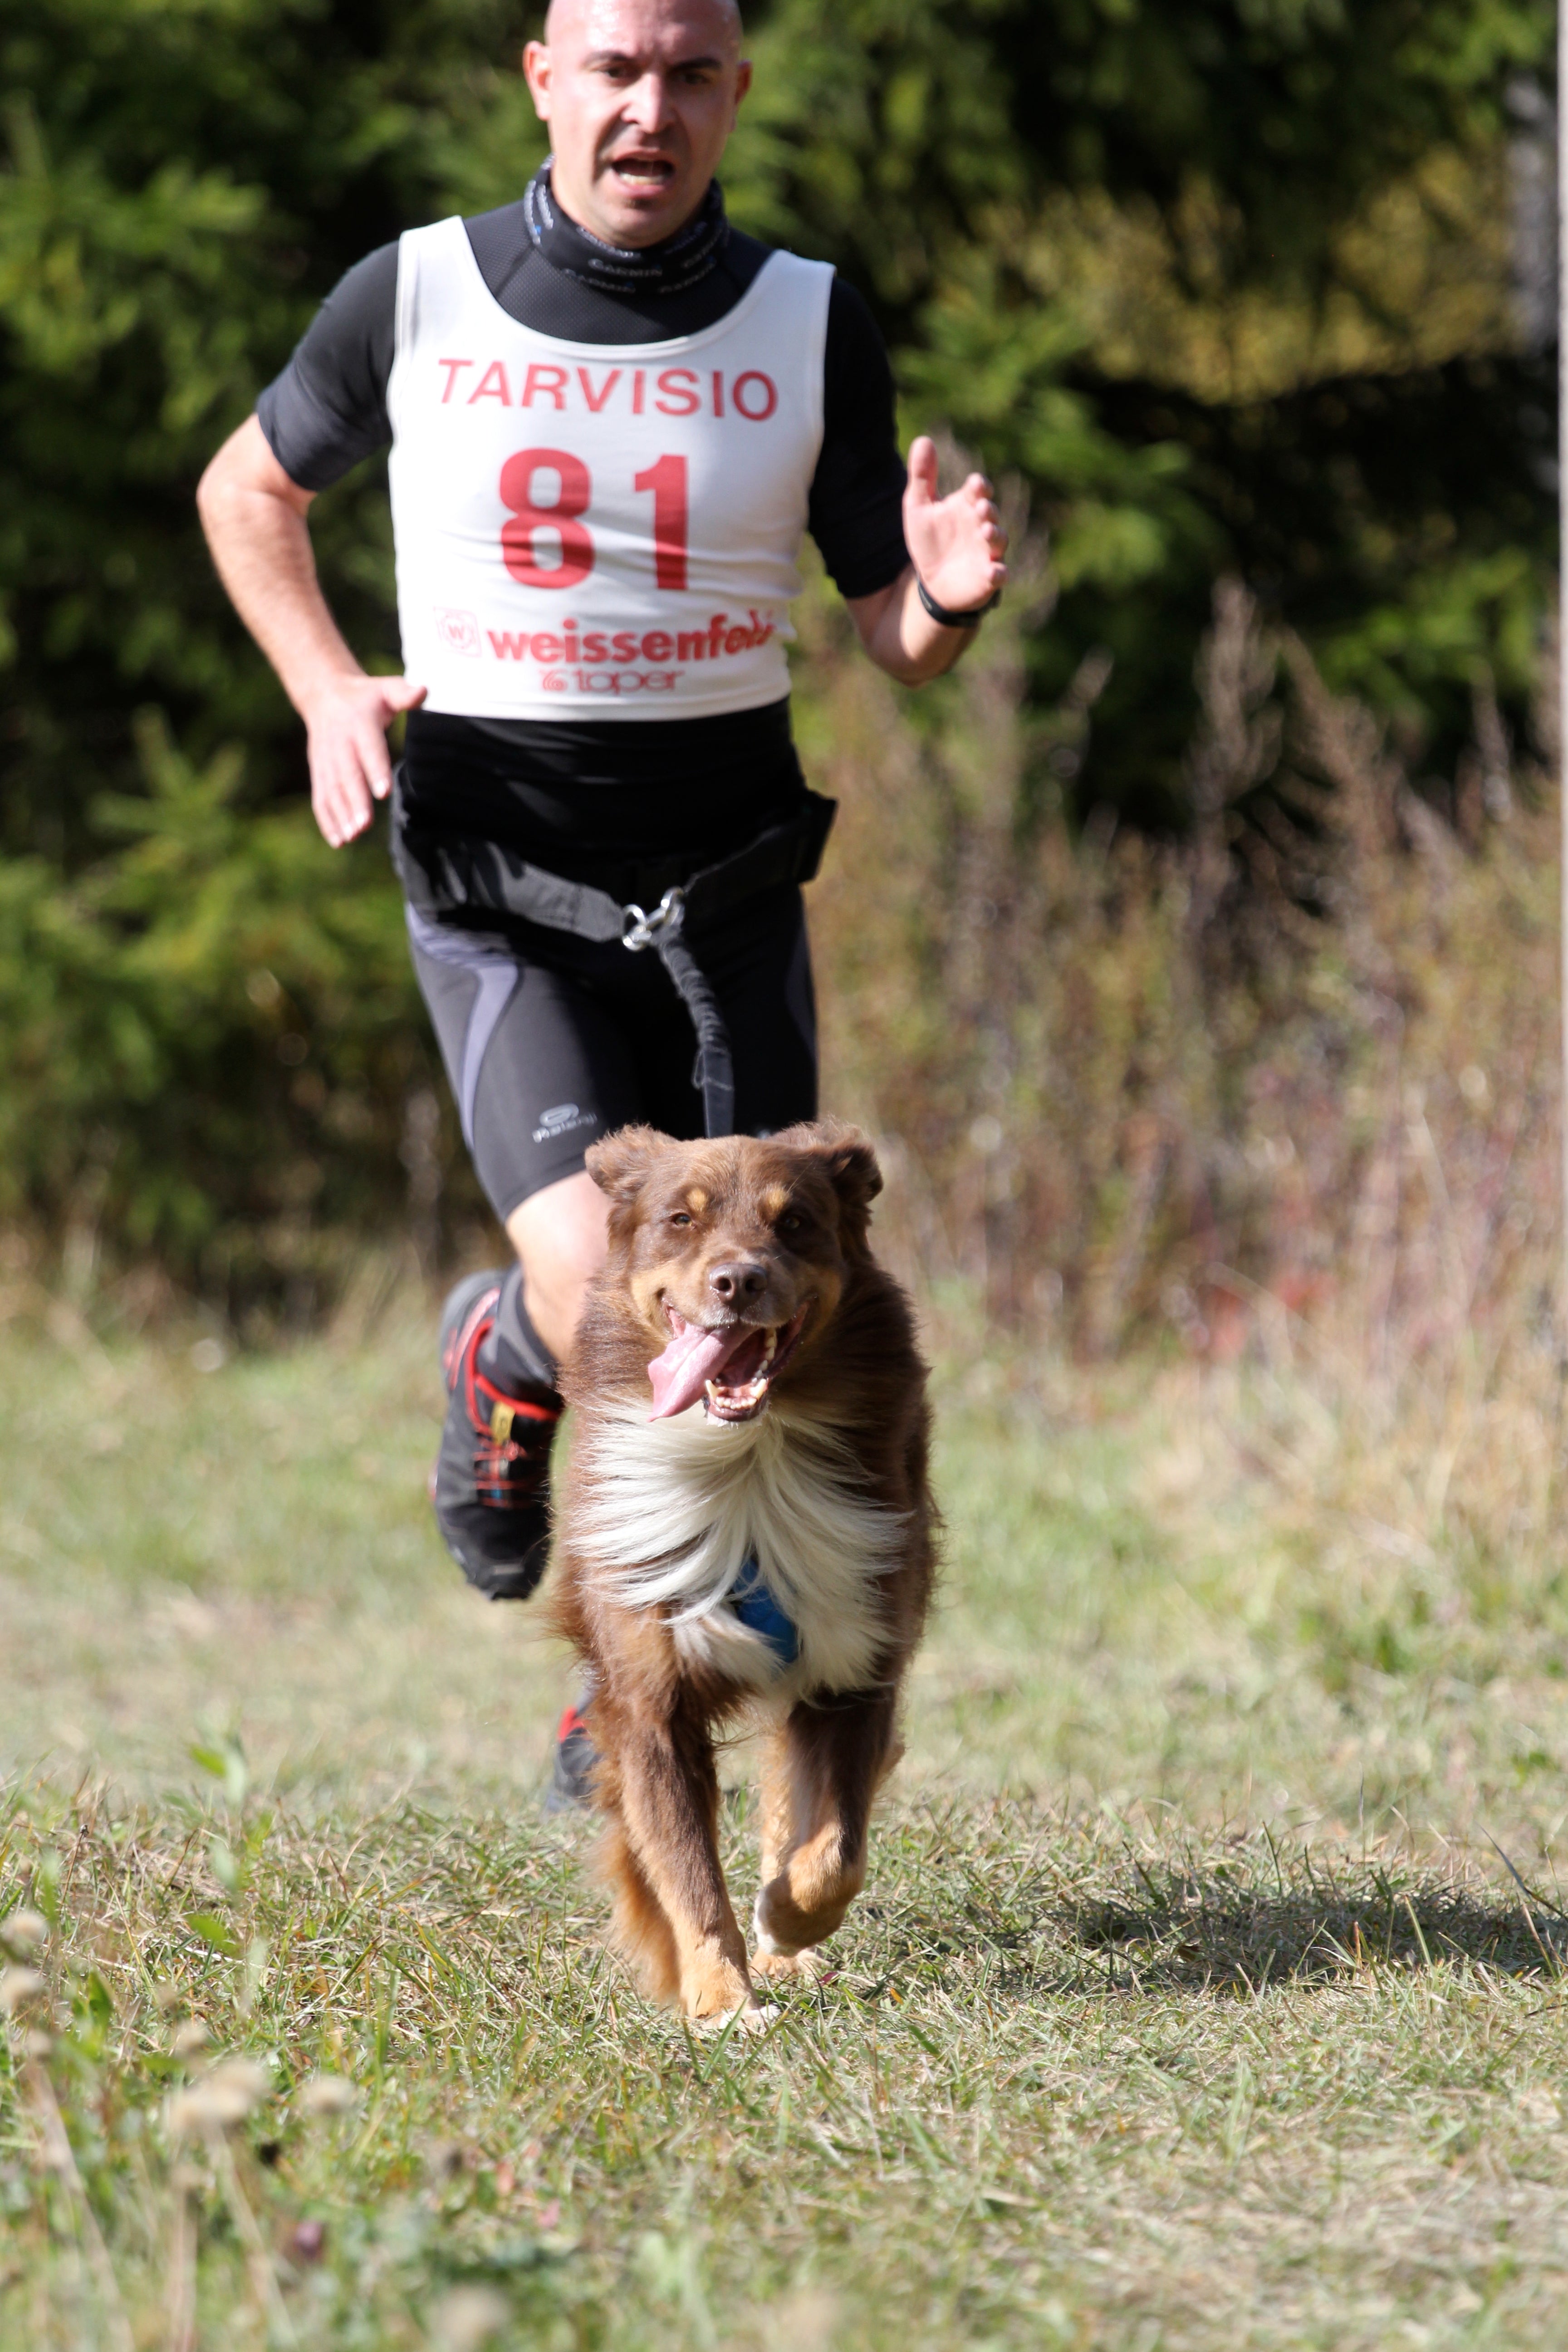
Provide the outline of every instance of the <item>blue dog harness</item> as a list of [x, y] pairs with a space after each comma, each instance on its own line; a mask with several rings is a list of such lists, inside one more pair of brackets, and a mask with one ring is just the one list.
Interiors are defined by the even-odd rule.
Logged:
[[782, 1608], [763, 1577], [755, 1553], [749, 1555], [728, 1598], [739, 1622], [760, 1637], [774, 1654], [782, 1666], [787, 1667], [798, 1660], [801, 1645], [798, 1628]]

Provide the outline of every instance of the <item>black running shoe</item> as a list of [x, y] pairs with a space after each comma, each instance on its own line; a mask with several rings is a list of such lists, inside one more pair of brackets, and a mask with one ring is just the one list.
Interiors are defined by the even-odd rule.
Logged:
[[592, 1772], [599, 1758], [577, 1702], [567, 1705], [558, 1727], [551, 1780], [541, 1803], [545, 1814], [554, 1814], [574, 1807], [588, 1806], [593, 1801]]
[[519, 1397], [506, 1393], [478, 1369], [477, 1353], [493, 1325], [503, 1274], [489, 1272], [470, 1276], [449, 1295], [441, 1318], [441, 1360], [449, 1402], [429, 1489], [440, 1534], [468, 1580], [491, 1599], [527, 1599], [543, 1575], [549, 1554], [548, 1471], [551, 1443], [563, 1409], [561, 1398], [542, 1386]]

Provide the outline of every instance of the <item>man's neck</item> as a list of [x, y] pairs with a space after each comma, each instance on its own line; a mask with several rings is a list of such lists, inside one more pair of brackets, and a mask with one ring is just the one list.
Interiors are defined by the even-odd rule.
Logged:
[[611, 245], [577, 223], [555, 197], [547, 163], [536, 173], [524, 195], [525, 214], [535, 247], [552, 266], [609, 292], [655, 294], [683, 289], [710, 273], [730, 235], [719, 183], [711, 182], [696, 209], [680, 227], [644, 248]]
[[700, 215], [708, 199], [711, 181], [687, 213], [676, 225], [662, 226], [656, 232], [631, 236], [613, 233], [608, 225], [593, 221], [591, 205], [574, 203], [560, 185], [556, 168], [552, 163], [548, 167], [550, 193], [558, 214], [567, 225], [605, 249], [619, 256], [642, 257], [653, 255], [679, 239]]

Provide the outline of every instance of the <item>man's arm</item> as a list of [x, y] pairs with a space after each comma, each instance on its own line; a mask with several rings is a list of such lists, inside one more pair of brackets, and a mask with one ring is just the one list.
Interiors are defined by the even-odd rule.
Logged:
[[976, 474], [948, 499], [939, 499], [936, 451], [929, 438], [916, 440], [906, 468], [896, 438], [894, 383], [885, 347], [865, 300], [843, 279], [836, 277], [830, 293], [824, 358], [824, 438], [809, 494], [807, 523], [871, 657], [899, 680], [915, 686], [952, 667], [974, 633], [935, 622], [921, 603], [916, 574], [945, 611], [963, 613], [984, 604], [1005, 578], [1005, 536], [998, 526], [990, 485]]
[[254, 415], [231, 436], [208, 465], [198, 488], [197, 505], [215, 564], [237, 610], [273, 667], [307, 729], [313, 812], [324, 837], [333, 847], [344, 845], [369, 827], [374, 801], [386, 797], [392, 771], [384, 731], [394, 717], [420, 704], [426, 689], [404, 678], [367, 677], [339, 631], [319, 586], [306, 517], [314, 494], [298, 486], [280, 466]]
[[846, 600], [864, 647], [874, 662], [901, 683], [916, 687], [947, 671], [973, 640], [977, 626], [956, 627], [934, 621], [921, 601], [918, 582], [922, 582], [932, 599], [948, 611], [963, 613], [983, 606], [1005, 582], [1006, 535], [1000, 525], [989, 481], [974, 473], [947, 499], [938, 499], [938, 462], [934, 442], [922, 436], [911, 446], [902, 513], [904, 532], [911, 562], [892, 583], [872, 594]]

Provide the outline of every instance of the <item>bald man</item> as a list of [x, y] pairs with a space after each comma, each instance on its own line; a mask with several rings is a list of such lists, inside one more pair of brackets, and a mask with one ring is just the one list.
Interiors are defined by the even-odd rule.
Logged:
[[[811, 531], [873, 662], [910, 686], [949, 668], [1002, 585], [1005, 545], [987, 484], [976, 476], [942, 499], [929, 440], [899, 457], [889, 363], [868, 310], [831, 271], [731, 229], [714, 173], [752, 77], [729, 0], [556, 0], [523, 68], [554, 151], [516, 203], [409, 232], [352, 268], [202, 481], [199, 505], [220, 575], [306, 723], [315, 816], [334, 847], [362, 835], [393, 783], [385, 729], [408, 713], [393, 823], [412, 950], [478, 1173], [518, 1261], [458, 1286], [442, 1318], [447, 1413], [432, 1489], [439, 1529], [470, 1581], [493, 1598], [527, 1597], [546, 1562], [546, 1464], [559, 1406], [554, 1375], [605, 1249], [605, 1202], [583, 1170], [588, 1145], [631, 1120], [690, 1138], [725, 1097], [698, 1090], [689, 1007], [630, 910], [677, 909], [684, 884], [702, 874], [680, 937], [729, 1032], [734, 1130], [765, 1134], [816, 1113], [816, 1024], [800, 884], [816, 868], [826, 806], [807, 793], [791, 739], [785, 648], [801, 534]], [[337, 629], [317, 584], [305, 516], [315, 494], [388, 442], [404, 676], [368, 677]], [[613, 937], [583, 913], [629, 910]]]

